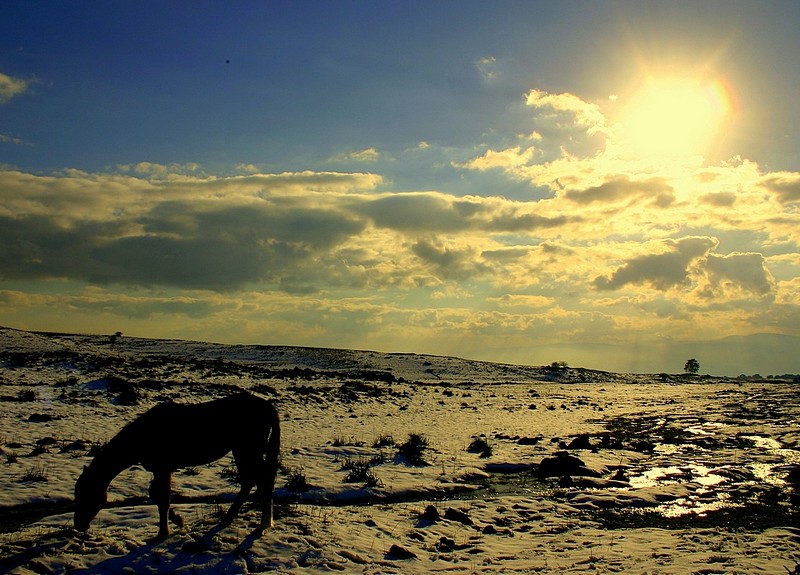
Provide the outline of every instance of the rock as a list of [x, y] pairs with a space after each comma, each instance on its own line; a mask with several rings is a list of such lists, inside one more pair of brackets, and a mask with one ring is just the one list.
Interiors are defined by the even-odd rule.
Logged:
[[420, 516], [421, 520], [429, 521], [433, 523], [440, 521], [441, 517], [436, 507], [432, 505], [428, 505], [425, 510]]
[[603, 435], [601, 438], [601, 446], [606, 449], [623, 449], [623, 444], [617, 439], [613, 438], [608, 435]]
[[619, 466], [611, 477], [612, 480], [624, 482], [629, 482], [629, 478], [626, 473], [625, 467]]
[[583, 449], [587, 449], [587, 450], [592, 448], [589, 438], [588, 434], [580, 434], [572, 440], [569, 444], [567, 448], [571, 450]]
[[415, 559], [417, 555], [411, 551], [404, 548], [394, 543], [389, 550], [388, 555], [392, 558], [403, 560]]
[[600, 477], [599, 473], [586, 467], [582, 460], [563, 451], [558, 451], [554, 457], [546, 457], [540, 463], [538, 472], [541, 477], [548, 477], [579, 476]]
[[443, 535], [434, 547], [440, 552], [445, 553], [451, 552], [456, 549], [456, 544], [454, 540]]
[[536, 445], [541, 441], [541, 437], [522, 437], [517, 441], [518, 445]]
[[452, 508], [448, 508], [444, 515], [445, 519], [458, 522], [467, 525], [473, 525], [473, 521], [468, 514], [462, 511]]
[[369, 563], [369, 561], [363, 557], [353, 552], [348, 550], [343, 549], [336, 552], [344, 558], [354, 563], [361, 565], [365, 565]]
[[656, 449], [656, 444], [650, 441], [646, 440], [639, 440], [634, 442], [631, 446], [634, 451], [645, 453], [651, 453]]
[[48, 575], [54, 572], [49, 566], [42, 562], [38, 560], [31, 560], [26, 566], [29, 570], [39, 575]]
[[49, 414], [41, 413], [33, 413], [28, 417], [27, 421], [33, 423], [44, 423], [54, 421], [55, 417]]

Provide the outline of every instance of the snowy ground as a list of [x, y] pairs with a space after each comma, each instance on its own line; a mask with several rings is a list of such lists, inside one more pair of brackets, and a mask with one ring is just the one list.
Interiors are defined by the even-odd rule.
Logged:
[[[194, 572], [225, 573], [704, 573], [800, 573], [799, 483], [800, 479], [800, 387], [786, 382], [740, 382], [726, 379], [623, 375], [584, 370], [509, 366], [430, 356], [284, 347], [237, 346], [117, 337], [38, 334], [0, 328], [0, 573], [153, 573]], [[158, 512], [146, 497], [150, 474], [135, 466], [116, 478], [109, 491], [109, 506], [100, 513], [86, 536], [70, 530], [73, 483], [91, 457], [90, 448], [111, 438], [123, 425], [159, 401], [200, 402], [239, 388], [274, 399], [282, 416], [282, 468], [278, 478], [276, 527], [259, 538], [251, 536], [260, 516], [255, 506], [247, 508], [231, 527], [217, 532], [215, 522], [236, 492], [232, 458], [175, 473], [174, 500], [185, 522], [167, 541], [152, 545]], [[416, 463], [399, 454], [399, 446], [415, 435], [428, 441]], [[352, 467], [363, 475], [346, 483]]]

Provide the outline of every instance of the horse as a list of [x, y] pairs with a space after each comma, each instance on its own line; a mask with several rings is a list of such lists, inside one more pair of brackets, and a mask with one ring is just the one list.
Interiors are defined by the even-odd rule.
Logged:
[[280, 420], [275, 406], [268, 400], [243, 392], [202, 403], [186, 404], [167, 402], [156, 405], [120, 430], [97, 454], [91, 463], [85, 467], [75, 485], [74, 528], [81, 532], [87, 531], [92, 520], [107, 502], [107, 489], [113, 479], [131, 465], [140, 464], [153, 475], [149, 488], [149, 494], [159, 510], [159, 530], [155, 540], [162, 540], [169, 536], [169, 519], [181, 526], [180, 518], [170, 508], [170, 499], [172, 472], [179, 468], [203, 465], [219, 459], [232, 451], [236, 463], [241, 489], [220, 523], [220, 527], [227, 527], [238, 514], [253, 486], [257, 485], [261, 502], [262, 518], [257, 534], [273, 526], [273, 492], [277, 473], [280, 444]]

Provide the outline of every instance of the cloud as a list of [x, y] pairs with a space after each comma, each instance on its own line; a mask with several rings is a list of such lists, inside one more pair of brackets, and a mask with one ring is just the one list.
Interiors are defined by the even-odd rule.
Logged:
[[656, 247], [666, 251], [634, 257], [621, 266], [608, 277], [604, 276], [597, 277], [594, 282], [596, 289], [602, 291], [619, 289], [630, 284], [649, 284], [659, 290], [664, 290], [689, 283], [689, 266], [695, 260], [704, 256], [718, 245], [718, 240], [708, 237], [686, 237], [678, 240], [666, 240], [658, 243]]
[[700, 201], [716, 207], [732, 207], [736, 201], [736, 195], [732, 192], [711, 192], [713, 193], [706, 194], [700, 197]]
[[30, 87], [30, 82], [22, 79], [12, 77], [3, 73], [0, 73], [0, 105], [8, 102], [12, 99], [27, 92]]
[[490, 82], [497, 79], [498, 74], [496, 57], [491, 56], [487, 56], [478, 59], [475, 64], [484, 82]]
[[11, 136], [6, 134], [0, 133], [0, 143], [5, 143], [15, 145], [27, 146], [31, 146], [32, 144], [22, 139]]
[[480, 156], [465, 160], [453, 161], [451, 165], [459, 168], [482, 171], [499, 168], [515, 180], [528, 181], [537, 185], [547, 185], [560, 176], [556, 175], [542, 181], [541, 176], [557, 159], [570, 161], [569, 171], [576, 167], [573, 162], [578, 158], [595, 158], [604, 152], [609, 131], [606, 126], [606, 120], [599, 106], [569, 93], [551, 93], [534, 88], [525, 95], [525, 104], [532, 112], [525, 134], [517, 134], [515, 139], [522, 144], [486, 149]]
[[509, 231], [531, 231], [544, 228], [556, 228], [578, 219], [562, 215], [552, 217], [536, 213], [536, 204], [509, 201], [501, 198], [487, 198], [477, 197], [457, 198], [436, 192], [389, 194], [353, 207], [358, 212], [371, 218], [377, 226], [408, 232], [423, 233], [452, 233], [473, 230], [496, 232]]
[[660, 207], [666, 207], [674, 201], [674, 189], [662, 178], [650, 178], [644, 181], [632, 181], [627, 175], [613, 177], [600, 185], [581, 190], [568, 190], [562, 195], [571, 201], [584, 205], [596, 202], [606, 203], [642, 197], [653, 199], [653, 203]]
[[261, 168], [255, 164], [249, 163], [238, 163], [235, 167], [238, 172], [245, 174], [257, 174], [263, 171]]
[[362, 150], [347, 152], [335, 155], [327, 161], [334, 163], [337, 162], [348, 162], [375, 163], [380, 159], [382, 155], [375, 147], [370, 147]]
[[[237, 166], [237, 176], [212, 175], [196, 164], [131, 163], [110, 174], [68, 170], [44, 176], [0, 169], [0, 288], [0, 312], [5, 322], [20, 326], [22, 317], [43, 317], [53, 306], [63, 310], [57, 321], [96, 321], [100, 330], [151, 333], [155, 326], [171, 336], [395, 349], [408, 347], [408, 330], [413, 329], [416, 348], [439, 353], [488, 354], [531, 361], [531, 349], [550, 343], [651, 341], [656, 335], [675, 338], [724, 336], [747, 330], [794, 330], [787, 318], [798, 317], [796, 248], [799, 240], [793, 173], [765, 174], [752, 162], [666, 173], [600, 157], [544, 159], [538, 147], [552, 132], [534, 145], [520, 140], [494, 154], [483, 148], [483, 166], [551, 186], [536, 199], [516, 201], [498, 195], [504, 188], [486, 188], [481, 195], [461, 195], [436, 191], [386, 191], [387, 181], [375, 173], [318, 171], [259, 174], [257, 165]], [[449, 150], [446, 158], [434, 144], [415, 156], [448, 165], [461, 154]], [[479, 180], [497, 186], [497, 173], [485, 173]], [[716, 254], [719, 244], [728, 255]]]
[[210, 314], [235, 311], [236, 303], [219, 298], [208, 297], [176, 296], [169, 297], [156, 295], [138, 296], [109, 292], [101, 289], [90, 287], [73, 294], [33, 294], [12, 290], [0, 290], [0, 306], [19, 307], [33, 306], [68, 309], [83, 314], [100, 314], [112, 310], [117, 314], [131, 318], [146, 320], [165, 315], [195, 319], [207, 318]]
[[491, 169], [501, 169], [512, 172], [517, 168], [529, 164], [534, 157], [535, 153], [535, 149], [533, 146], [523, 149], [519, 146], [497, 151], [489, 149], [483, 155], [463, 163], [453, 162], [454, 167], [461, 167], [469, 169], [483, 171]]
[[551, 297], [536, 295], [510, 294], [506, 294], [499, 297], [488, 297], [487, 301], [492, 302], [502, 309], [543, 309], [555, 307], [557, 303], [556, 299]]
[[[75, 173], [60, 177], [31, 176], [17, 172], [0, 172], [0, 184], [7, 192], [0, 202], [0, 241], [6, 247], [0, 254], [0, 277], [7, 279], [35, 279], [62, 278], [104, 284], [122, 284], [220, 290], [239, 289], [248, 283], [268, 282], [286, 289], [307, 289], [307, 278], [319, 275], [317, 259], [362, 232], [367, 222], [323, 202], [315, 190], [336, 190], [343, 195], [355, 188], [370, 187], [374, 181], [369, 176], [301, 173], [215, 179], [171, 179], [158, 168], [154, 179]], [[298, 187], [302, 188], [306, 197], [299, 196]]]
[[544, 112], [558, 121], [560, 125], [569, 126], [576, 126], [586, 129], [590, 134], [602, 130], [605, 126], [605, 118], [598, 106], [569, 93], [552, 94], [542, 90], [532, 89], [526, 96], [526, 104], [531, 107]]
[[137, 175], [152, 178], [176, 178], [187, 175], [203, 176], [202, 167], [196, 163], [178, 164], [174, 163], [168, 164], [164, 164], [149, 162], [138, 162], [140, 163], [129, 165], [120, 165], [116, 167], [122, 172], [125, 173], [131, 172]]
[[[751, 294], [762, 296], [773, 293], [775, 287], [775, 283], [767, 267], [763, 255], [758, 253], [734, 253], [726, 255], [709, 254], [704, 267], [709, 273], [713, 287], [723, 287], [727, 284], [731, 284], [742, 289]], [[715, 295], [720, 295], [714, 289]]]
[[762, 186], [774, 194], [782, 204], [792, 204], [800, 202], [800, 173], [794, 172], [777, 172], [769, 175], [763, 179]]
[[413, 253], [426, 263], [431, 265], [437, 274], [446, 279], [457, 280], [465, 280], [473, 276], [488, 272], [488, 267], [481, 260], [479, 251], [468, 246], [462, 247], [448, 246], [437, 240], [428, 238], [418, 240], [412, 247]]

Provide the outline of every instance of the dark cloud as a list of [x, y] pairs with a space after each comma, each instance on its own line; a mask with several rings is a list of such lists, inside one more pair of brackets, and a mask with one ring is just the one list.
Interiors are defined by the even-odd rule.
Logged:
[[674, 202], [674, 189], [661, 178], [653, 178], [643, 181], [633, 181], [626, 176], [618, 176], [607, 181], [600, 185], [581, 190], [569, 190], [564, 193], [564, 197], [579, 204], [585, 205], [597, 202], [608, 203], [631, 199], [650, 198], [657, 207], [667, 207]]
[[533, 248], [525, 246], [516, 246], [514, 247], [506, 247], [498, 249], [489, 250], [485, 250], [480, 254], [484, 259], [500, 262], [512, 262], [529, 256], [532, 252]]
[[539, 245], [544, 253], [552, 255], [569, 255], [573, 254], [575, 250], [565, 245], [557, 244], [552, 242], [546, 241]]
[[443, 233], [473, 230], [495, 232], [515, 232], [558, 227], [579, 219], [565, 216], [548, 217], [530, 212], [532, 205], [495, 199], [456, 199], [433, 193], [408, 193], [388, 196], [368, 201], [361, 205], [354, 207], [355, 211], [372, 219], [377, 226], [393, 229], [404, 232], [425, 233]]
[[377, 226], [408, 232], [423, 232], [438, 231], [442, 232], [463, 230], [466, 226], [464, 212], [470, 212], [465, 205], [459, 212], [446, 198], [432, 194], [397, 194], [369, 201], [353, 208], [358, 212], [370, 217]]
[[66, 278], [102, 283], [170, 286], [184, 288], [224, 290], [239, 288], [246, 283], [260, 281], [285, 282], [294, 274], [303, 273], [303, 266], [364, 229], [365, 224], [352, 217], [332, 211], [317, 209], [282, 211], [259, 206], [212, 207], [181, 202], [170, 202], [157, 205], [139, 220], [144, 233], [130, 234], [131, 222], [79, 223], [65, 228], [56, 217], [35, 216], [0, 220], [0, 239], [5, 247], [0, 258], [0, 276], [7, 278], [25, 279]]
[[785, 173], [776, 175], [766, 178], [762, 183], [762, 185], [776, 195], [782, 204], [796, 203], [800, 202], [800, 174], [796, 173]]
[[693, 261], [705, 255], [718, 245], [717, 239], [707, 237], [687, 237], [679, 240], [667, 240], [662, 243], [668, 248], [666, 252], [641, 256], [631, 259], [618, 269], [609, 277], [601, 276], [595, 279], [594, 284], [597, 290], [617, 290], [628, 284], [641, 284], [648, 283], [657, 289], [665, 290], [688, 282], [689, 266]]
[[446, 246], [433, 239], [421, 239], [416, 242], [412, 249], [414, 254], [426, 263], [433, 266], [437, 274], [446, 279], [462, 280], [487, 271], [488, 267], [480, 260], [480, 255], [475, 250], [468, 248], [454, 248]]
[[718, 285], [728, 282], [739, 286], [745, 290], [757, 295], [764, 295], [774, 292], [774, 282], [767, 268], [763, 255], [758, 253], [734, 253], [723, 256], [709, 253], [706, 263], [706, 268], [713, 282]]
[[701, 197], [700, 200], [705, 203], [718, 207], [732, 207], [736, 200], [736, 194], [732, 192], [717, 192], [707, 194]]
[[510, 212], [500, 214], [483, 225], [481, 229], [489, 231], [523, 232], [541, 229], [557, 228], [572, 222], [580, 222], [582, 218], [575, 216], [570, 217], [564, 216], [549, 217], [527, 213]]

